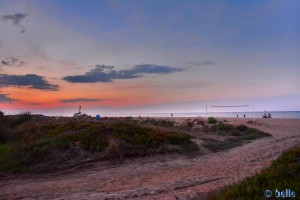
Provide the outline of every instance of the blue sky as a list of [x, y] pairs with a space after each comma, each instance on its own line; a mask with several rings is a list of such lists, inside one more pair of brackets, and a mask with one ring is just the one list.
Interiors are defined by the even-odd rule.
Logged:
[[89, 110], [115, 112], [138, 110], [158, 112], [162, 110], [176, 112], [195, 110], [193, 101], [199, 111], [203, 111], [205, 105], [211, 102], [219, 104], [255, 104], [260, 110], [300, 110], [300, 37], [300, 1], [294, 1], [161, 1], [54, 1], [9, 1], [1, 0], [0, 5], [0, 107], [7, 112], [17, 112], [26, 109], [44, 113], [63, 107], [73, 110], [81, 104]]

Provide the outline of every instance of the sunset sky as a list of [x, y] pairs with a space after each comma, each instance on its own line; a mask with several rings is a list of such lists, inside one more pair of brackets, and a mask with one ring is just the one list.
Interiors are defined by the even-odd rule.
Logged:
[[80, 104], [84, 112], [91, 114], [116, 113], [205, 112], [205, 105], [255, 105], [255, 110], [282, 111], [300, 111], [300, 1], [226, 1], [128, 0], [88, 1], [70, 0], [28, 1], [0, 0], [0, 109], [9, 114], [27, 111], [49, 115], [72, 115]]

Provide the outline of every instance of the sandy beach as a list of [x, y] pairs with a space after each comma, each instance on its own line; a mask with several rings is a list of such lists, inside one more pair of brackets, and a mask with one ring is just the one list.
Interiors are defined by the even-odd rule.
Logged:
[[[191, 199], [196, 196], [199, 199], [204, 199], [206, 194], [219, 189], [230, 183], [236, 182], [259, 171], [268, 166], [286, 150], [292, 147], [300, 144], [300, 119], [256, 119], [256, 123], [248, 124], [247, 125], [269, 133], [273, 136], [259, 139], [239, 147], [216, 153], [206, 152], [205, 155], [190, 157], [182, 155], [158, 155], [126, 160], [120, 164], [114, 164], [106, 162], [90, 163], [77, 168], [46, 175], [26, 174], [19, 175], [15, 174], [3, 175], [0, 180], [0, 199], [126, 199]], [[229, 124], [246, 124], [250, 119], [227, 118]], [[186, 118], [168, 118], [171, 120], [181, 121], [186, 120]]]

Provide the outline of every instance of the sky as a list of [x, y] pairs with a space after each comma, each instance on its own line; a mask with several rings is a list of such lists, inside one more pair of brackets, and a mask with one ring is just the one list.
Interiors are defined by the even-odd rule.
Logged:
[[[107, 1], [61, 0], [42, 1], [36, 0], [0, 0], [0, 109], [7, 114], [12, 114], [27, 111], [48, 115], [73, 115], [81, 104], [82, 111], [90, 114], [119, 113], [204, 112], [206, 106], [217, 105], [254, 105], [256, 111], [300, 111], [300, 2], [295, 0], [275, 1], [204, 1], [189, 0], [183, 1], [171, 0], [111, 0]], [[213, 111], [232, 111], [225, 108], [220, 108]], [[251, 107], [242, 109], [251, 111]]]

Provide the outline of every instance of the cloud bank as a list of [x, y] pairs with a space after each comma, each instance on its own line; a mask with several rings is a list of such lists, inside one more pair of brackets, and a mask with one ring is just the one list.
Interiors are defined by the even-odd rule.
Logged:
[[103, 101], [102, 99], [98, 99], [86, 98], [76, 98], [72, 99], [64, 99], [60, 100], [60, 102], [65, 103], [69, 103], [84, 102], [98, 102]]
[[107, 82], [111, 82], [116, 79], [129, 79], [138, 78], [144, 76], [144, 74], [169, 74], [171, 73], [183, 71], [181, 68], [176, 68], [168, 66], [163, 66], [148, 64], [143, 64], [139, 65], [136, 65], [131, 69], [120, 70], [118, 71], [114, 69], [116, 67], [112, 66], [100, 65], [96, 65], [95, 68], [87, 72], [83, 75], [68, 76], [64, 77], [63, 76], [63, 80], [73, 83], [86, 83]]
[[18, 59], [14, 57], [7, 57], [3, 59], [2, 59], [0, 63], [0, 66], [21, 66], [25, 65], [25, 62]]
[[34, 89], [47, 90], [54, 91], [58, 90], [58, 85], [51, 84], [42, 76], [41, 76], [34, 74], [18, 75], [14, 75], [0, 74], [0, 86], [4, 87], [11, 86], [25, 86]]
[[28, 15], [27, 13], [17, 13], [13, 14], [10, 14], [4, 15], [0, 18], [4, 21], [9, 21], [14, 25], [22, 28], [21, 33], [24, 33], [26, 31], [23, 25], [22, 24], [22, 23]]
[[14, 101], [16, 100], [11, 98], [10, 98], [5, 94], [0, 94], [0, 103], [10, 103]]

